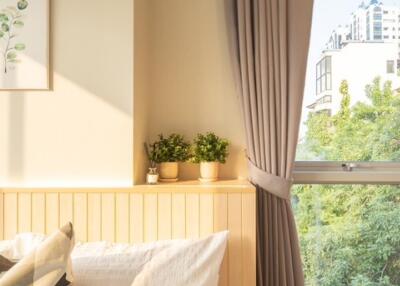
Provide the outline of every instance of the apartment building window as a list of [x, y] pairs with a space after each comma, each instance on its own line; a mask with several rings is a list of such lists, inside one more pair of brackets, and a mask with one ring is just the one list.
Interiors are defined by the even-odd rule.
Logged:
[[380, 22], [374, 22], [373, 27], [374, 25], [374, 40], [381, 40], [382, 38], [382, 23]]
[[327, 56], [318, 62], [316, 70], [316, 93], [319, 94], [327, 90], [331, 90], [332, 86], [332, 63], [331, 56]]
[[395, 73], [395, 61], [393, 60], [388, 60], [386, 64], [386, 69], [388, 74], [392, 74]]
[[331, 95], [327, 95], [323, 97], [323, 103], [331, 103], [332, 101], [332, 96]]
[[[365, 0], [366, 6], [358, 6], [361, 1], [337, 0], [333, 1], [315, 0], [314, 13], [319, 22], [313, 22], [308, 72], [304, 97], [304, 106], [295, 166], [292, 204], [299, 232], [306, 285], [324, 286], [333, 285], [400, 285], [400, 109], [400, 78], [392, 76], [398, 71], [400, 49], [399, 42], [392, 41], [393, 33], [385, 33], [390, 38], [383, 41], [382, 12], [396, 9], [400, 14], [400, 1], [391, 1], [391, 6], [386, 6], [385, 2]], [[325, 42], [329, 40], [333, 27], [349, 25], [348, 42], [337, 50], [329, 53], [331, 63], [326, 63], [327, 53], [324, 49]], [[356, 40], [358, 32], [373, 40], [382, 40], [385, 44], [368, 41], [360, 42]], [[366, 22], [358, 28], [356, 20], [348, 15], [356, 15]], [[331, 86], [329, 92], [321, 94], [330, 82]], [[330, 71], [330, 80], [326, 79], [327, 71]], [[394, 27], [386, 22], [389, 31]], [[334, 69], [326, 68], [334, 62]], [[371, 11], [370, 20], [367, 11]], [[347, 22], [350, 17], [352, 23]]]

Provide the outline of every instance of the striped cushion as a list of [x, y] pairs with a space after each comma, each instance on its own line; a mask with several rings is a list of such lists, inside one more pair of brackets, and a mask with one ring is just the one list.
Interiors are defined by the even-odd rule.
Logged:
[[72, 223], [68, 223], [50, 236], [36, 248], [14, 265], [13, 262], [5, 258], [0, 260], [1, 269], [7, 271], [0, 279], [0, 286], [26, 286], [30, 285], [41, 286], [62, 286], [69, 285], [72, 281], [71, 262], [70, 255], [74, 245], [74, 235]]

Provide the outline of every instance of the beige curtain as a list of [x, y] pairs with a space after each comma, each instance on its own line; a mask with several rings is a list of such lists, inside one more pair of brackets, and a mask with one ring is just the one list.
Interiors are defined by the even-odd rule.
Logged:
[[274, 286], [289, 285], [304, 285], [304, 280], [297, 233], [290, 201], [290, 192], [300, 120], [311, 25], [313, 0], [233, 0], [229, 6], [233, 16], [233, 25], [236, 29], [233, 44], [236, 52], [240, 82], [241, 100], [245, 119], [250, 178], [257, 187], [257, 284]]

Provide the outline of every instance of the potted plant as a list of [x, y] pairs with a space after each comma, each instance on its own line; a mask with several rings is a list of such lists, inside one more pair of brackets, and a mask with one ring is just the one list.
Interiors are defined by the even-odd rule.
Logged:
[[178, 162], [183, 162], [189, 160], [190, 148], [190, 143], [187, 142], [182, 135], [176, 134], [172, 134], [165, 138], [161, 133], [156, 141], [150, 145], [150, 160], [158, 164], [159, 164], [160, 181], [169, 182], [173, 182], [178, 180]]
[[221, 138], [217, 136], [214, 133], [210, 132], [205, 134], [198, 134], [194, 141], [193, 150], [192, 161], [196, 163], [200, 163], [200, 176], [199, 180], [205, 182], [210, 182], [218, 180], [219, 163], [225, 163], [228, 155], [228, 148], [229, 144], [228, 140]]

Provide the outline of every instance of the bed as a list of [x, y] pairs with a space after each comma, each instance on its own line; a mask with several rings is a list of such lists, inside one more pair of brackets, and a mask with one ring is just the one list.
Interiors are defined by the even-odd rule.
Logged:
[[223, 181], [205, 185], [194, 181], [152, 186], [146, 185], [123, 189], [21, 189], [0, 189], [0, 236], [2, 240], [12, 239], [17, 233], [30, 232], [49, 234], [66, 222], [71, 221], [74, 226], [77, 241], [86, 242], [104, 241], [134, 244], [164, 240], [203, 237], [210, 234], [225, 230], [229, 230], [229, 238], [224, 259], [221, 267], [219, 285], [256, 285], [256, 276], [255, 257], [256, 253], [255, 206], [255, 188], [245, 181]]

